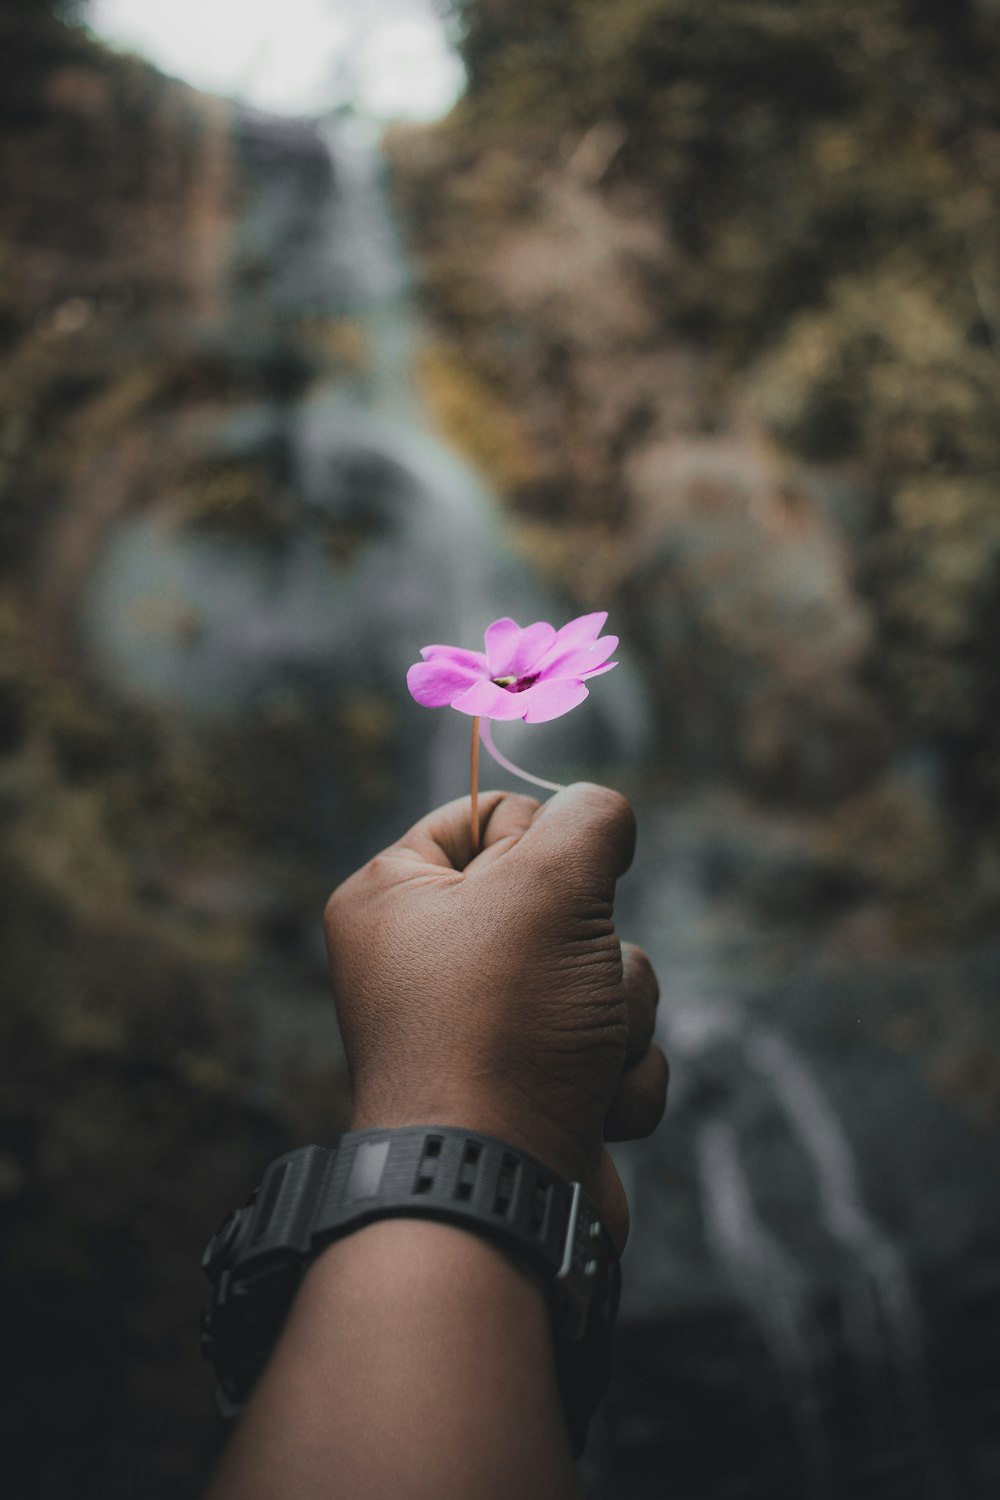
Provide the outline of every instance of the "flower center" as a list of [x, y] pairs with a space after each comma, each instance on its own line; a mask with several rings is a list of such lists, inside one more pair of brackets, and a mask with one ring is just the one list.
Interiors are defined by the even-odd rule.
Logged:
[[509, 676], [493, 678], [494, 684], [499, 686], [510, 692], [515, 693], [523, 692], [532, 686], [537, 681], [538, 673], [522, 677]]

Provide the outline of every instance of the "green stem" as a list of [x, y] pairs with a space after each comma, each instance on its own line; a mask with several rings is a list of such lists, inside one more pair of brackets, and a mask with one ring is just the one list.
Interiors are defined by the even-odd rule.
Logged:
[[480, 827], [478, 785], [480, 718], [474, 716], [472, 724], [471, 759], [471, 834], [472, 856], [475, 857], [479, 853], [480, 841]]

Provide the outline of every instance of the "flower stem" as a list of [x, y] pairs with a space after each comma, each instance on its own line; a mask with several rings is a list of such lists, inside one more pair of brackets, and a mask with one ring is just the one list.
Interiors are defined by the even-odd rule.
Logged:
[[[483, 721], [480, 732], [483, 743], [494, 760], [502, 767], [512, 774], [529, 783], [551, 791], [560, 791], [564, 789], [562, 785], [541, 778], [518, 767], [503, 755], [494, 745], [488, 719]], [[480, 721], [476, 720], [476, 726]]]
[[471, 757], [471, 834], [472, 856], [475, 857], [479, 853], [480, 841], [480, 826], [478, 784], [479, 756], [480, 718], [474, 716], [472, 724]]

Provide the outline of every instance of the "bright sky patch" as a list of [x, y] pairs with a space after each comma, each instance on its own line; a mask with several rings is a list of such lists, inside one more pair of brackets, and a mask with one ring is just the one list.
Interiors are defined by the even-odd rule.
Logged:
[[144, 55], [161, 70], [205, 90], [237, 98], [264, 109], [286, 114], [319, 113], [347, 103], [378, 119], [431, 119], [446, 113], [460, 93], [464, 79], [462, 64], [449, 46], [431, 0], [233, 0], [173, 0], [163, 5], [144, 0], [93, 0], [86, 14], [91, 28], [106, 42]]

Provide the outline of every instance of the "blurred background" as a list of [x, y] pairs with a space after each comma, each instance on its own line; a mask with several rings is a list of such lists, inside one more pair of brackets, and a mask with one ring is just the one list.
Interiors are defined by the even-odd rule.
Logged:
[[466, 721], [416, 707], [403, 672], [428, 640], [473, 644], [493, 616], [554, 620], [606, 607], [623, 661], [573, 717], [527, 732], [501, 726], [502, 748], [544, 774], [605, 779], [637, 802], [641, 834], [636, 867], [621, 887], [621, 930], [651, 951], [663, 983], [662, 1039], [674, 1062], [671, 1111], [654, 1140], [619, 1152], [634, 1207], [615, 1380], [585, 1461], [594, 1500], [994, 1500], [1000, 1492], [1000, 302], [1000, 7], [991, 0], [292, 0], [5, 2], [0, 19], [0, 1169], [4, 1492], [16, 1500], [194, 1495], [222, 1438], [197, 1344], [201, 1245], [274, 1154], [344, 1127], [348, 1095], [324, 967], [319, 917], [329, 888], [425, 809], [465, 790]]

